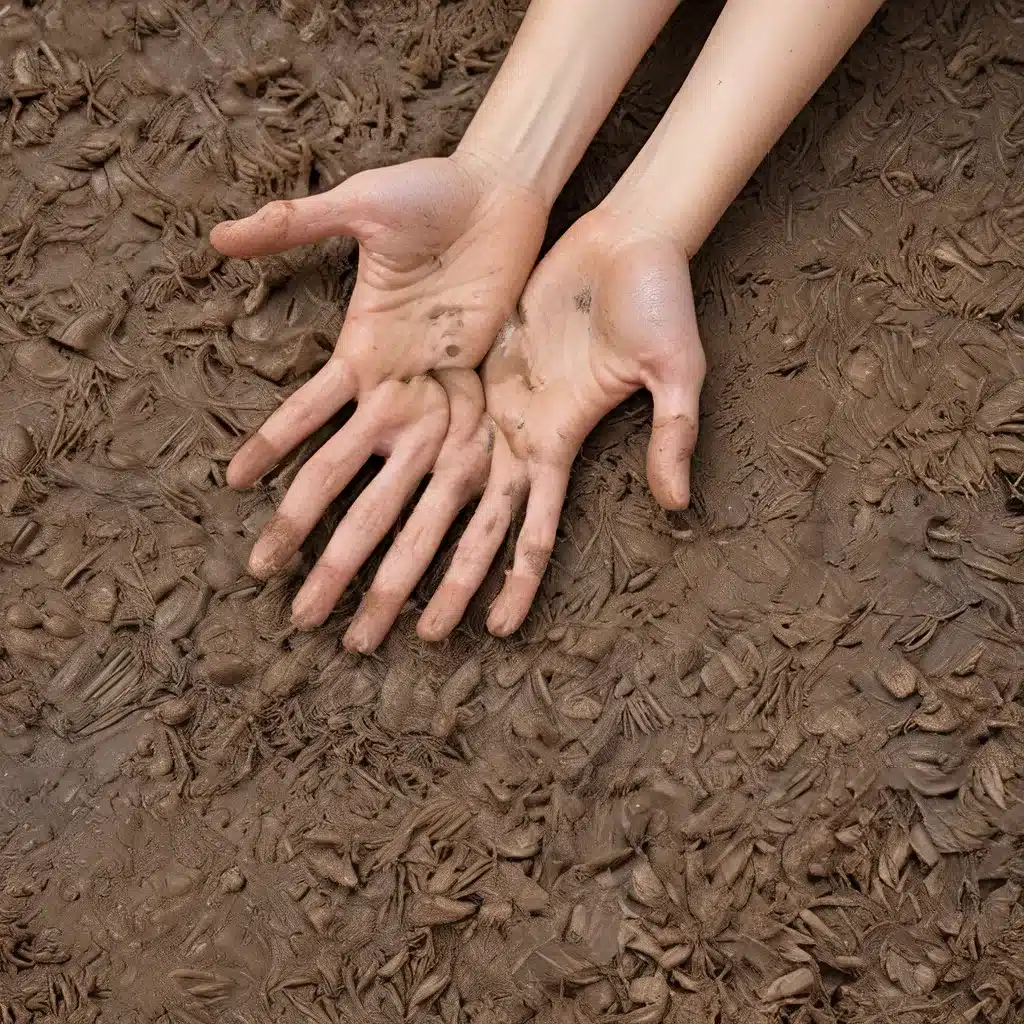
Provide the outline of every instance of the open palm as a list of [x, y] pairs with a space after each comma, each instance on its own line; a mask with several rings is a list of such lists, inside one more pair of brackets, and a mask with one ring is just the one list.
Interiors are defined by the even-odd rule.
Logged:
[[[358, 403], [355, 415], [301, 468], [278, 511], [254, 546], [249, 568], [262, 577], [286, 565], [320, 517], [372, 453], [387, 457], [385, 466], [346, 516], [293, 604], [293, 622], [306, 628], [322, 622], [367, 557], [388, 531], [424, 475], [435, 469], [428, 496], [431, 511], [413, 524], [415, 537], [389, 563], [388, 601], [376, 604], [359, 647], [371, 647], [399, 610], [461, 506], [481, 491], [486, 472], [487, 431], [475, 368], [514, 306], [540, 248], [547, 212], [539, 197], [523, 188], [501, 184], [488, 169], [462, 157], [421, 160], [359, 173], [328, 192], [300, 200], [272, 202], [250, 217], [216, 226], [210, 241], [228, 256], [255, 257], [345, 233], [360, 243], [357, 280], [334, 354], [323, 368], [274, 412], [233, 458], [227, 473], [230, 486], [248, 487], [354, 398]], [[444, 443], [446, 457], [434, 465]]]
[[648, 479], [655, 498], [666, 508], [684, 508], [689, 502], [689, 461], [695, 444], [705, 361], [699, 337], [686, 257], [668, 237], [634, 231], [625, 219], [600, 207], [574, 224], [530, 276], [517, 313], [505, 324], [482, 369], [487, 408], [498, 427], [486, 490], [461, 540], [451, 566], [420, 621], [419, 633], [430, 640], [442, 637], [456, 625], [482, 581], [517, 512], [526, 507], [512, 568], [491, 610], [487, 626], [494, 634], [507, 635], [517, 629], [527, 614], [552, 551], [573, 460], [585, 438], [602, 417], [639, 388], [646, 387], [654, 397], [654, 420], [648, 456]]

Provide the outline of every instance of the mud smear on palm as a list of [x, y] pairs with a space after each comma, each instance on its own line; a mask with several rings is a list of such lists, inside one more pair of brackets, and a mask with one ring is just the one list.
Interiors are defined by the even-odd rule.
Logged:
[[[651, 504], [644, 473], [648, 410], [638, 401], [619, 410], [590, 437], [573, 482], [556, 558], [528, 627], [511, 643], [485, 638], [482, 601], [451, 643], [426, 647], [404, 619], [378, 654], [360, 660], [339, 644], [358, 589], [325, 628], [299, 636], [287, 624], [297, 579], [247, 577], [248, 550], [296, 469], [292, 463], [246, 494], [226, 489], [223, 468], [244, 437], [327, 356], [355, 273], [350, 244], [248, 262], [221, 259], [205, 242], [211, 224], [375, 165], [451, 148], [519, 23], [511, 3], [435, 4], [306, 1], [0, 4], [0, 359], [0, 549], [3, 559], [0, 686], [0, 1016], [5, 1020], [405, 1020], [836, 1021], [1013, 1020], [1020, 1016], [1024, 721], [1020, 692], [1024, 587], [1024, 357], [1020, 111], [1024, 98], [1020, 25], [1003, 1], [892, 4], [779, 145], [698, 261], [696, 287], [710, 366], [692, 512], [665, 516]], [[714, 10], [689, 4], [650, 54], [573, 180], [553, 221], [555, 229], [602, 196], [663, 109]]]

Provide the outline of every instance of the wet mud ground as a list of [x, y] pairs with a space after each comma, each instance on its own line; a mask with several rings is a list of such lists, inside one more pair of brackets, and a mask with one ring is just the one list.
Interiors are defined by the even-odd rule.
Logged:
[[[294, 472], [295, 462], [250, 494], [224, 488], [224, 465], [241, 440], [331, 349], [355, 270], [347, 243], [252, 263], [221, 259], [204, 241], [212, 224], [277, 196], [300, 196], [368, 166], [451, 150], [519, 22], [504, 0], [0, 2], [0, 642], [0, 1022], [563, 1022], [1015, 1022], [1024, 1015], [1024, 696], [1024, 19], [1011, 0], [892, 2], [771, 155], [695, 263], [695, 284], [710, 367], [692, 510], [671, 517], [654, 507], [644, 481], [648, 407], [627, 404], [593, 434], [576, 469], [553, 567], [528, 626], [511, 642], [487, 639], [480, 604], [450, 643], [417, 642], [409, 613], [375, 657], [348, 656], [338, 642], [358, 594], [312, 635], [287, 628], [293, 578], [261, 585], [244, 574], [246, 551]], [[553, 233], [601, 197], [663, 110], [715, 12], [687, 4], [649, 55], [555, 210]]]

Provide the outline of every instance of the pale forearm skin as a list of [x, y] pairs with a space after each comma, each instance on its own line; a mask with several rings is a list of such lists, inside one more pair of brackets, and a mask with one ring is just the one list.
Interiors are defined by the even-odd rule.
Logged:
[[512, 47], [455, 154], [481, 160], [500, 172], [502, 179], [534, 189], [550, 208], [641, 58], [677, 6], [680, 0], [532, 0]]
[[606, 200], [608, 207], [628, 214], [634, 223], [672, 234], [689, 257], [696, 251], [775, 142], [829, 74], [879, 8], [883, 0], [729, 0], [688, 77], [658, 127]]

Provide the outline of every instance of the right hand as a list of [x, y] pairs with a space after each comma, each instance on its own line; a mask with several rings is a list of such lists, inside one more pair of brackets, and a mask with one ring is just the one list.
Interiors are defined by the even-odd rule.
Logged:
[[480, 451], [487, 429], [479, 383], [473, 372], [514, 307], [542, 243], [548, 209], [540, 196], [523, 187], [504, 184], [490, 168], [466, 154], [361, 172], [326, 193], [298, 200], [272, 202], [250, 217], [217, 225], [210, 236], [215, 247], [230, 257], [254, 257], [346, 233], [359, 240], [359, 273], [336, 348], [327, 364], [278, 408], [237, 453], [227, 469], [231, 487], [248, 487], [354, 398], [360, 404], [350, 421], [303, 466], [253, 550], [249, 570], [263, 578], [286, 566], [320, 517], [371, 454], [386, 455], [388, 462], [342, 522], [293, 603], [293, 623], [307, 629], [323, 622], [363, 562], [387, 533], [424, 475], [434, 469], [426, 511], [417, 517], [419, 541], [386, 562], [391, 580], [387, 601], [361, 610], [364, 632], [357, 648], [370, 650], [383, 636], [463, 504], [477, 495], [483, 485]]
[[520, 627], [529, 610], [552, 552], [573, 461], [586, 436], [606, 414], [641, 387], [652, 393], [654, 414], [648, 453], [648, 482], [654, 498], [666, 509], [685, 509], [690, 498], [690, 461], [697, 438], [700, 395], [705, 368], [686, 253], [669, 233], [646, 225], [606, 203], [581, 217], [550, 250], [531, 275], [514, 316], [499, 335], [481, 370], [488, 411], [497, 427], [486, 490], [463, 535], [446, 574], [419, 621], [418, 632], [423, 639], [440, 640], [455, 627], [484, 578], [513, 521], [524, 512], [513, 564], [489, 613], [488, 629], [504, 637]]

